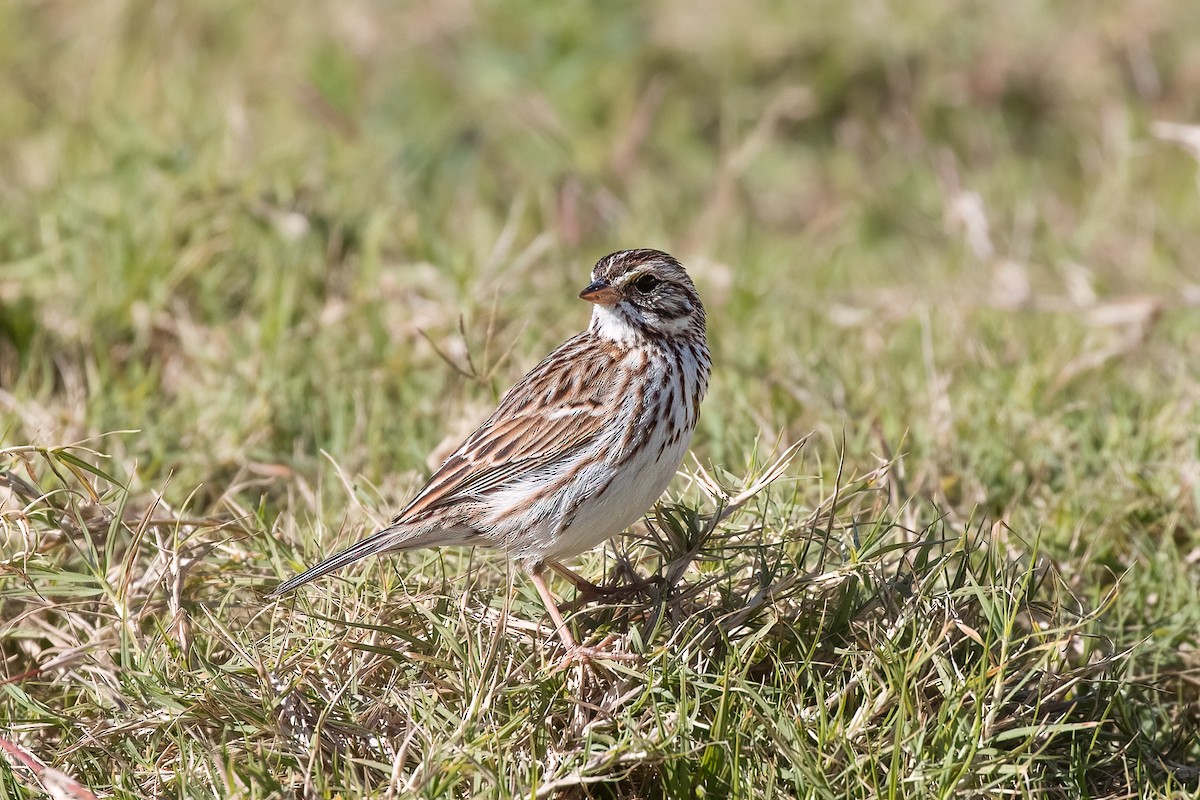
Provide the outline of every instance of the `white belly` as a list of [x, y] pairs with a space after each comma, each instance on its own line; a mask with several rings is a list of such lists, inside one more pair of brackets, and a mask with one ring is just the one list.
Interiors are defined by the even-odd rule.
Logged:
[[568, 527], [558, 534], [542, 556], [546, 560], [557, 560], [571, 557], [594, 547], [625, 530], [640, 519], [654, 504], [666, 489], [674, 476], [687, 450], [691, 436], [685, 436], [676, 444], [666, 448], [658, 458], [657, 442], [621, 467], [610, 486], [596, 497], [584, 500]]
[[[555, 561], [579, 554], [622, 532], [649, 510], [668, 486], [686, 452], [691, 438], [689, 433], [659, 454], [658, 441], [653, 439], [634, 457], [616, 468], [602, 460], [582, 471], [565, 490], [539, 504], [530, 504], [533, 485], [522, 483], [494, 495], [491, 501], [493, 511], [490, 541], [507, 549], [512, 557], [529, 562]], [[540, 483], [549, 476], [543, 475], [533, 483]], [[512, 513], [519, 508], [526, 513]]]

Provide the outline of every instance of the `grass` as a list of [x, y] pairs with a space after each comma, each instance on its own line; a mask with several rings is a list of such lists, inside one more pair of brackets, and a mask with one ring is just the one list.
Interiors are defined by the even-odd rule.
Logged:
[[[1179, 142], [1200, 115], [1200, 22], [1187, 2], [951, 4], [603, 4], [154, 3], [108, 0], [83, 6], [24, 2], [0, 6], [0, 454], [0, 796], [110, 797], [1175, 797], [1200, 795], [1200, 303], [1197, 153]], [[624, 246], [663, 246], [687, 263], [708, 306], [716, 372], [689, 463], [658, 509], [630, 534], [572, 565], [589, 578], [657, 577], [641, 592], [574, 612], [576, 633], [634, 656], [586, 674], [563, 669], [534, 588], [495, 551], [444, 549], [369, 561], [276, 603], [263, 597], [278, 579], [378, 526], [522, 373], [587, 319], [575, 295], [597, 257]]]

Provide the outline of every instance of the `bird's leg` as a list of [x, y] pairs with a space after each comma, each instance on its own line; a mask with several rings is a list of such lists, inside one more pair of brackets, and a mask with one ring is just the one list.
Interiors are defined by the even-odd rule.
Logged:
[[637, 593], [644, 593], [652, 586], [660, 585], [662, 581], [661, 577], [643, 578], [627, 566], [624, 570], [629, 579], [626, 583], [612, 586], [598, 585], [585, 579], [559, 562], [546, 562], [546, 566], [574, 585], [578, 593], [578, 597], [562, 607], [569, 613], [594, 601], [602, 599], [614, 599]]
[[[587, 665], [591, 658], [597, 658], [621, 661], [629, 661], [638, 660], [636, 655], [628, 653], [611, 653], [596, 648], [580, 646], [574, 639], [545, 580], [545, 568], [551, 564], [537, 564], [529, 569], [529, 573], [543, 603], [556, 627], [556, 633], [568, 650], [568, 654], [562, 666], [566, 666], [573, 662], [583, 665]], [[606, 645], [611, 641], [611, 637], [601, 645]]]
[[618, 591], [618, 588], [612, 588], [592, 583], [560, 563], [551, 561], [544, 564], [562, 577], [572, 583], [581, 596], [582, 601], [610, 595]]
[[571, 634], [558, 608], [557, 603], [545, 581], [545, 565], [538, 564], [530, 569], [529, 573], [543, 603], [556, 627], [556, 633], [568, 649], [574, 651], [578, 646]]

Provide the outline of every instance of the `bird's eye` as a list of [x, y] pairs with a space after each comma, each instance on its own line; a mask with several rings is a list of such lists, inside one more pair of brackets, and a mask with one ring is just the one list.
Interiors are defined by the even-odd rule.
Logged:
[[643, 294], [647, 294], [653, 291], [661, 282], [658, 278], [651, 274], [647, 274], [640, 277], [633, 285], [638, 292]]

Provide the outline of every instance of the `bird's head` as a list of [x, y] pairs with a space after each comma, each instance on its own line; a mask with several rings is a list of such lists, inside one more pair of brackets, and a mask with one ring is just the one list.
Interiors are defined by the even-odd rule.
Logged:
[[591, 272], [592, 282], [578, 295], [583, 299], [595, 304], [591, 327], [598, 335], [625, 342], [640, 337], [671, 337], [704, 334], [705, 312], [692, 280], [679, 262], [667, 253], [650, 249], [618, 251], [599, 260]]

